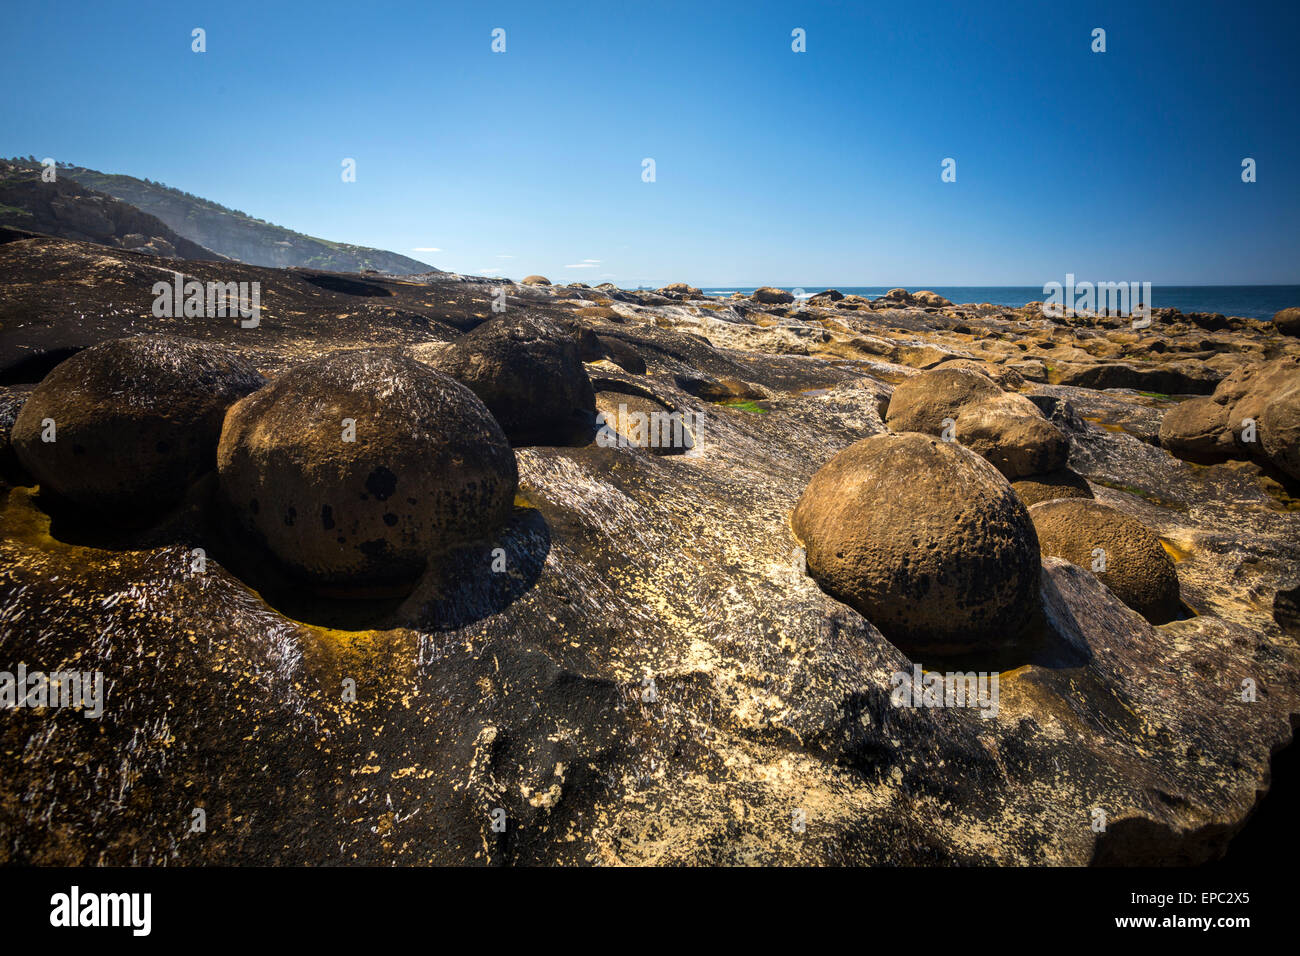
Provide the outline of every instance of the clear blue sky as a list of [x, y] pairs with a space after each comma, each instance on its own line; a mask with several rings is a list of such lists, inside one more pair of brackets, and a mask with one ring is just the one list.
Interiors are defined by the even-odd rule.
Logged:
[[[675, 3], [483, 3], [65, 2], [7, 3], [0, 41], [0, 154], [44, 157], [158, 180], [309, 234], [391, 249], [450, 270], [630, 285], [681, 280], [700, 285], [1038, 285], [1074, 272], [1080, 279], [1166, 283], [1300, 283], [1300, 3], [1125, 2]], [[206, 28], [208, 53], [190, 52], [193, 27]], [[941, 160], [957, 159], [957, 183], [940, 182]], [[1258, 182], [1241, 182], [1242, 158], [1257, 160]], [[506, 29], [507, 53], [491, 53], [491, 30]], [[806, 29], [807, 53], [791, 52], [791, 29]], [[1090, 51], [1094, 27], [1106, 28], [1107, 53]], [[357, 160], [357, 183], [339, 179], [344, 157]], [[657, 182], [641, 182], [644, 157], [656, 160]]]

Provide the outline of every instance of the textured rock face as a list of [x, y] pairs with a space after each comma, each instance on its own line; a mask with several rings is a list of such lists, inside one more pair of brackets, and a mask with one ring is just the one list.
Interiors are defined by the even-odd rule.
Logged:
[[81, 351], [53, 369], [27, 399], [12, 428], [11, 443], [24, 468], [42, 485], [75, 505], [96, 512], [109, 524], [135, 524], [153, 517], [180, 501], [191, 482], [214, 467], [216, 446], [227, 407], [265, 382], [254, 366], [227, 348], [177, 336], [150, 335], [114, 340]]
[[353, 352], [332, 354], [294, 368], [231, 408], [222, 431], [218, 458], [221, 492], [243, 527], [293, 573], [312, 582], [350, 584], [412, 580], [433, 559], [457, 546], [498, 532], [512, 507], [517, 481], [515, 458], [503, 434], [484, 406], [468, 389], [425, 365], [395, 354]]
[[487, 406], [512, 442], [519, 444], [567, 444], [590, 431], [595, 413], [594, 391], [574, 340], [546, 321], [528, 316], [490, 319], [433, 358], [436, 367], [469, 387]]
[[1043, 554], [1062, 558], [1087, 569], [1098, 568], [1097, 575], [1123, 602], [1154, 623], [1163, 624], [1177, 616], [1179, 609], [1179, 585], [1173, 562], [1156, 536], [1134, 518], [1099, 502], [1077, 499], [1057, 499], [1033, 505], [1030, 510]]
[[793, 514], [793, 529], [805, 545], [810, 573], [827, 591], [857, 609], [904, 649], [954, 652], [1008, 643], [1031, 617], [1038, 591], [1038, 545], [1029, 516], [1004, 479], [980, 458], [962, 447], [915, 433], [874, 436], [852, 445], [814, 475]]
[[886, 422], [894, 431], [913, 431], [942, 436], [948, 420], [953, 423], [952, 437], [990, 462], [1009, 479], [1056, 470], [1064, 465], [1068, 456], [1068, 444], [1062, 432], [1046, 420], [1036, 406], [1024, 396], [1002, 391], [991, 379], [976, 370], [946, 362], [937, 369], [921, 373], [898, 386], [891, 399]]
[[530, 275], [525, 277], [521, 280], [523, 284], [541, 286], [550, 286], [551, 284], [550, 280], [545, 277], [538, 275]]

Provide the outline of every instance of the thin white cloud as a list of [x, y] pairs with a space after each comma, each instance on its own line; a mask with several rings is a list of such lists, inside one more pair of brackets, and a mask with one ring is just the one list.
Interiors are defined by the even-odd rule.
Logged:
[[413, 247], [412, 251], [427, 253], [435, 253], [443, 251], [441, 248], [433, 247]]
[[586, 269], [595, 268], [600, 264], [601, 260], [595, 259], [584, 259], [581, 263], [571, 264], [565, 266], [566, 269]]
[[512, 259], [516, 257], [512, 255], [497, 255], [496, 258], [503, 259]]

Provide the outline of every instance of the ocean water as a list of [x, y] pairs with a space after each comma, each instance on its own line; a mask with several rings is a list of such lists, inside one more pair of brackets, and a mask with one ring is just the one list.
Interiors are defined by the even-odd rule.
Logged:
[[[1175, 308], [1183, 312], [1203, 312], [1270, 320], [1277, 311], [1290, 307], [1300, 307], [1300, 285], [1245, 285], [1241, 286], [1152, 286], [1150, 305], [1156, 308]], [[1014, 287], [992, 286], [955, 287], [918, 285], [907, 287], [914, 292], [926, 288], [956, 303], [987, 303], [1017, 307], [1047, 298], [1041, 287]], [[844, 295], [855, 294], [870, 298], [878, 298], [895, 286], [862, 287], [833, 286]], [[728, 295], [734, 292], [751, 293], [755, 287], [735, 286], [702, 289], [710, 295]], [[824, 290], [824, 286], [802, 286], [805, 296]], [[789, 292], [798, 287], [785, 287]]]

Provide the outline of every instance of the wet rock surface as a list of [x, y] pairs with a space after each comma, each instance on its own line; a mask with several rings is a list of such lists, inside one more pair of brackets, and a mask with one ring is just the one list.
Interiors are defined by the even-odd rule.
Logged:
[[[219, 546], [218, 488], [192, 492], [176, 515], [129, 538], [96, 533], [49, 508], [45, 488], [8, 481], [0, 490], [0, 668], [101, 670], [107, 680], [103, 715], [89, 720], [76, 708], [16, 707], [0, 721], [0, 858], [7, 862], [118, 864], [277, 863], [1050, 864], [1199, 862], [1219, 855], [1267, 787], [1271, 755], [1290, 741], [1300, 688], [1294, 594], [1300, 585], [1300, 512], [1292, 479], [1256, 460], [1194, 464], [1158, 446], [1159, 422], [1185, 395], [1062, 383], [1063, 368], [1101, 364], [1206, 364], [1215, 376], [1296, 353], [1297, 340], [1253, 320], [1160, 314], [1140, 335], [1115, 317], [1046, 318], [1038, 310], [846, 299], [798, 308], [739, 299], [685, 300], [625, 291], [507, 285], [507, 309], [578, 323], [635, 351], [644, 374], [592, 356], [584, 365], [603, 396], [639, 386], [656, 407], [702, 415], [699, 447], [686, 455], [591, 443], [516, 447], [520, 492], [492, 540], [466, 542], [396, 595], [343, 599], [264, 588]], [[1128, 607], [1089, 570], [1049, 556], [1038, 563], [1035, 640], [946, 658], [900, 650], [878, 622], [829, 594], [807, 571], [789, 520], [814, 475], [853, 443], [881, 434], [891, 394], [926, 364], [953, 358], [1045, 371], [1020, 391], [1068, 441], [1068, 463], [1099, 501], [1136, 520], [1167, 544], [1186, 615], [1156, 626]], [[296, 272], [173, 262], [63, 240], [27, 239], [0, 243], [0, 362], [147, 332], [183, 335], [231, 347], [275, 384], [302, 360], [375, 347], [428, 357], [493, 317], [494, 282], [351, 276], [392, 294], [362, 296], [304, 281]], [[264, 317], [256, 330], [225, 319], [155, 319], [148, 289], [174, 267], [204, 281], [261, 280]], [[897, 677], [914, 668], [998, 673], [998, 708], [894, 706]], [[21, 402], [29, 380], [3, 386], [6, 403]], [[191, 831], [194, 809], [206, 811], [206, 832]]]

